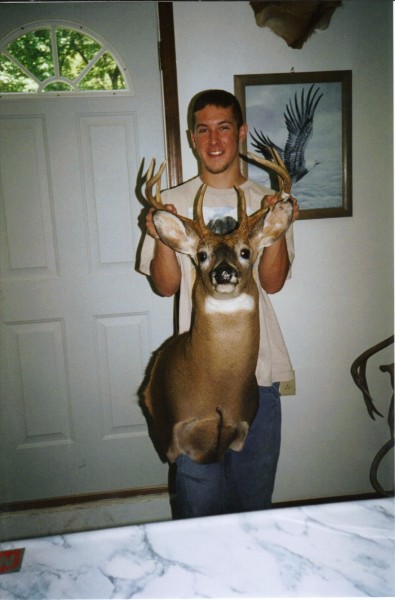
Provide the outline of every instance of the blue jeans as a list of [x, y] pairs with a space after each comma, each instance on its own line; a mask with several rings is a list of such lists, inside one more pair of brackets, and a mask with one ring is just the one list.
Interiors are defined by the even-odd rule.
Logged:
[[270, 508], [281, 442], [281, 405], [278, 383], [270, 387], [259, 387], [259, 409], [250, 429], [242, 452], [228, 450], [221, 462], [206, 464], [198, 464], [185, 455], [180, 455], [176, 461], [175, 483], [174, 518], [186, 518], [258, 510]]

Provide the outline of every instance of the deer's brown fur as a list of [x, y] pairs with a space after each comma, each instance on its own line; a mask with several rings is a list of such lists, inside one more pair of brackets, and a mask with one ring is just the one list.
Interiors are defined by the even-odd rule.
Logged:
[[[289, 227], [292, 217], [292, 204], [288, 194], [279, 195], [278, 203], [271, 207], [265, 207], [247, 218], [243, 193], [238, 190], [241, 202], [241, 217], [238, 229], [226, 235], [215, 234], [205, 227], [202, 216], [203, 188], [198, 199], [198, 219], [193, 221], [160, 209], [154, 213], [154, 223], [161, 239], [175, 250], [189, 255], [195, 263], [197, 274], [193, 294], [193, 309], [191, 330], [175, 337], [157, 354], [144, 395], [145, 405], [151, 416], [153, 433], [163, 453], [171, 463], [181, 454], [185, 454], [197, 462], [206, 463], [221, 460], [227, 449], [241, 450], [258, 407], [258, 387], [255, 374], [259, 347], [259, 322], [258, 291], [253, 272], [253, 266], [261, 249], [277, 240]], [[158, 193], [155, 201], [149, 189], [148, 195], [158, 209]]]

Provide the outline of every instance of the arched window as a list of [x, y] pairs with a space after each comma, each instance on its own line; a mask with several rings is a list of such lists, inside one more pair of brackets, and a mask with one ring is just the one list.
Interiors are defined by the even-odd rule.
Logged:
[[97, 35], [88, 34], [83, 26], [58, 22], [30, 25], [19, 29], [17, 34], [3, 41], [0, 46], [0, 94], [3, 98], [14, 94], [31, 97], [35, 95], [57, 96], [83, 94], [107, 95], [128, 94], [133, 93], [130, 75], [120, 59], [104, 40], [100, 40]]

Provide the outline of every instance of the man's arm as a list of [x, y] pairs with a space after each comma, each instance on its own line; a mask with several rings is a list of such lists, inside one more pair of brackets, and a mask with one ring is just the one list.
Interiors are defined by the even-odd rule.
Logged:
[[[290, 262], [285, 234], [270, 246], [264, 248], [258, 267], [259, 280], [262, 287], [268, 294], [273, 294], [278, 292], [282, 289], [287, 278], [290, 267]], [[297, 203], [297, 199], [292, 197], [293, 204], [294, 208], [292, 222], [294, 222], [299, 216], [299, 208]], [[266, 196], [264, 200], [267, 204], [271, 204], [278, 200], [275, 195], [273, 196]]]
[[262, 287], [268, 294], [273, 294], [279, 292], [284, 285], [290, 268], [290, 264], [285, 235], [268, 247], [264, 248], [258, 267], [259, 280]]
[[[156, 290], [162, 295], [168, 297], [174, 295], [179, 289], [181, 281], [181, 270], [177, 260], [175, 251], [162, 242], [159, 238], [153, 222], [152, 216], [156, 209], [150, 209], [147, 216], [146, 221], [147, 233], [155, 239], [155, 248], [154, 255], [150, 264], [150, 274]], [[176, 208], [172, 205], [164, 205], [164, 208], [170, 212], [176, 213]]]

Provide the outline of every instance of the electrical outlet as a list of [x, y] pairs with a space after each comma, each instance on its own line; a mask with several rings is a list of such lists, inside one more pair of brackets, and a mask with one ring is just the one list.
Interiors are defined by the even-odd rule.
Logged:
[[293, 380], [280, 382], [280, 386], [279, 390], [281, 395], [283, 396], [287, 396], [296, 395], [296, 383], [294, 378]]

